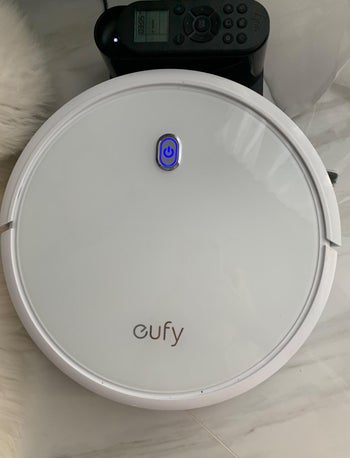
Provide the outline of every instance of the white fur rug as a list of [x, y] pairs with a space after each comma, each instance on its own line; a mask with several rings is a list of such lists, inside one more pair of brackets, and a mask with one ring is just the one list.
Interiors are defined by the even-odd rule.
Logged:
[[[0, 0], [0, 187], [0, 196], [1, 200], [8, 179], [16, 159], [29, 139], [39, 126], [49, 115], [52, 98], [50, 79], [45, 62], [45, 54], [32, 34], [24, 16], [18, 10], [14, 1], [6, 0]], [[0, 277], [0, 458], [17, 458], [17, 440], [19, 436], [24, 399], [23, 388], [23, 354], [33, 345], [23, 329], [9, 299], [1, 268]]]

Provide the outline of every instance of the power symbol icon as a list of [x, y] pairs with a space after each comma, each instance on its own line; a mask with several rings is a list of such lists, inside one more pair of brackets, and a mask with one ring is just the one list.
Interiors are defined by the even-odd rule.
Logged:
[[167, 146], [167, 147], [163, 149], [163, 153], [162, 153], [166, 158], [170, 158], [175, 155], [175, 150], [169, 146]]
[[157, 157], [156, 155], [157, 162], [160, 168], [164, 170], [169, 171], [174, 170], [180, 164], [181, 158], [181, 145], [179, 139], [175, 135], [171, 134], [165, 134], [158, 139], [157, 146]]

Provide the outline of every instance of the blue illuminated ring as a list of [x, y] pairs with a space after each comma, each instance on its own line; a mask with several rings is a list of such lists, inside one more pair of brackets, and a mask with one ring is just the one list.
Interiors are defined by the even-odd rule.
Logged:
[[[157, 162], [160, 167], [164, 170], [169, 171], [175, 169], [179, 165], [181, 157], [180, 143], [178, 139], [172, 134], [166, 134], [159, 138], [157, 145]], [[170, 162], [169, 159], [173, 159]]]

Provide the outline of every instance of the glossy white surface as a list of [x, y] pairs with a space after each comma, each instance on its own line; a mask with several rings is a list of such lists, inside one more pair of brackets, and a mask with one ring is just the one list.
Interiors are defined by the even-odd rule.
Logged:
[[[350, 178], [349, 157], [350, 139], [349, 118], [350, 108], [348, 88], [335, 84], [324, 97], [297, 121], [317, 149], [328, 168], [340, 171], [340, 177], [335, 188], [341, 212], [343, 237], [333, 291], [321, 320], [304, 346], [281, 371], [262, 385], [242, 396], [219, 406], [188, 412], [152, 412], [126, 407], [106, 400], [82, 388], [62, 374], [32, 344], [20, 327], [2, 281], [1, 288], [1, 317], [10, 327], [13, 338], [11, 345], [7, 344], [5, 333], [0, 333], [2, 361], [15, 361], [21, 383], [18, 391], [24, 416], [20, 419], [19, 434], [12, 440], [18, 444], [17, 458], [110, 458], [131, 456], [173, 458], [177, 457], [296, 458], [348, 458], [350, 447], [349, 425], [350, 417], [350, 292], [349, 286], [350, 252]], [[48, 43], [62, 102], [102, 80], [107, 74], [90, 38], [90, 29], [100, 4], [94, 0], [23, 0], [23, 4], [33, 20], [35, 27]], [[2, 169], [2, 191], [12, 164], [6, 164]], [[3, 396], [13, 402], [13, 392], [2, 387]]]
[[[189, 71], [156, 71], [119, 78], [97, 87], [68, 104], [38, 132], [23, 154], [26, 166], [17, 165], [9, 186], [2, 209], [2, 221], [10, 213], [13, 229], [2, 235], [3, 260], [11, 296], [29, 332], [46, 354], [57, 353], [62, 361], [59, 367], [87, 386], [114, 399], [140, 406], [182, 408], [198, 407], [223, 400], [246, 391], [272, 374], [297, 350], [315, 324], [324, 306], [334, 274], [336, 252], [328, 246], [328, 233], [337, 239], [338, 220], [332, 221], [329, 215], [337, 212], [332, 198], [323, 205], [323, 186], [316, 187], [312, 177], [322, 181], [326, 174], [322, 169], [318, 175], [319, 160], [312, 147], [284, 114], [252, 92], [220, 78]], [[161, 171], [155, 160], [157, 140], [167, 132], [173, 132], [181, 140], [183, 157], [180, 167], [170, 172]], [[135, 326], [142, 329], [142, 339], [135, 334]], [[305, 169], [304, 162], [315, 164], [315, 169]], [[198, 112], [202, 113], [200, 122], [195, 122]]]

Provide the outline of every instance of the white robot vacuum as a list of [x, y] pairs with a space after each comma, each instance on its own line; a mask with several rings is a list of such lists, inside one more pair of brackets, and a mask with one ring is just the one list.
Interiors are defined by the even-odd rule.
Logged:
[[114, 400], [135, 406], [158, 409], [189, 409], [224, 401], [257, 386], [284, 365], [308, 337], [324, 308], [332, 284], [341, 237], [338, 209], [331, 182], [315, 150], [297, 126], [270, 102], [245, 87], [213, 75], [183, 70], [160, 70], [127, 75], [96, 86], [71, 101], [48, 120], [29, 143], [15, 167], [7, 187], [1, 211], [3, 265], [10, 296], [25, 327], [42, 351], [66, 374], [89, 389]]

